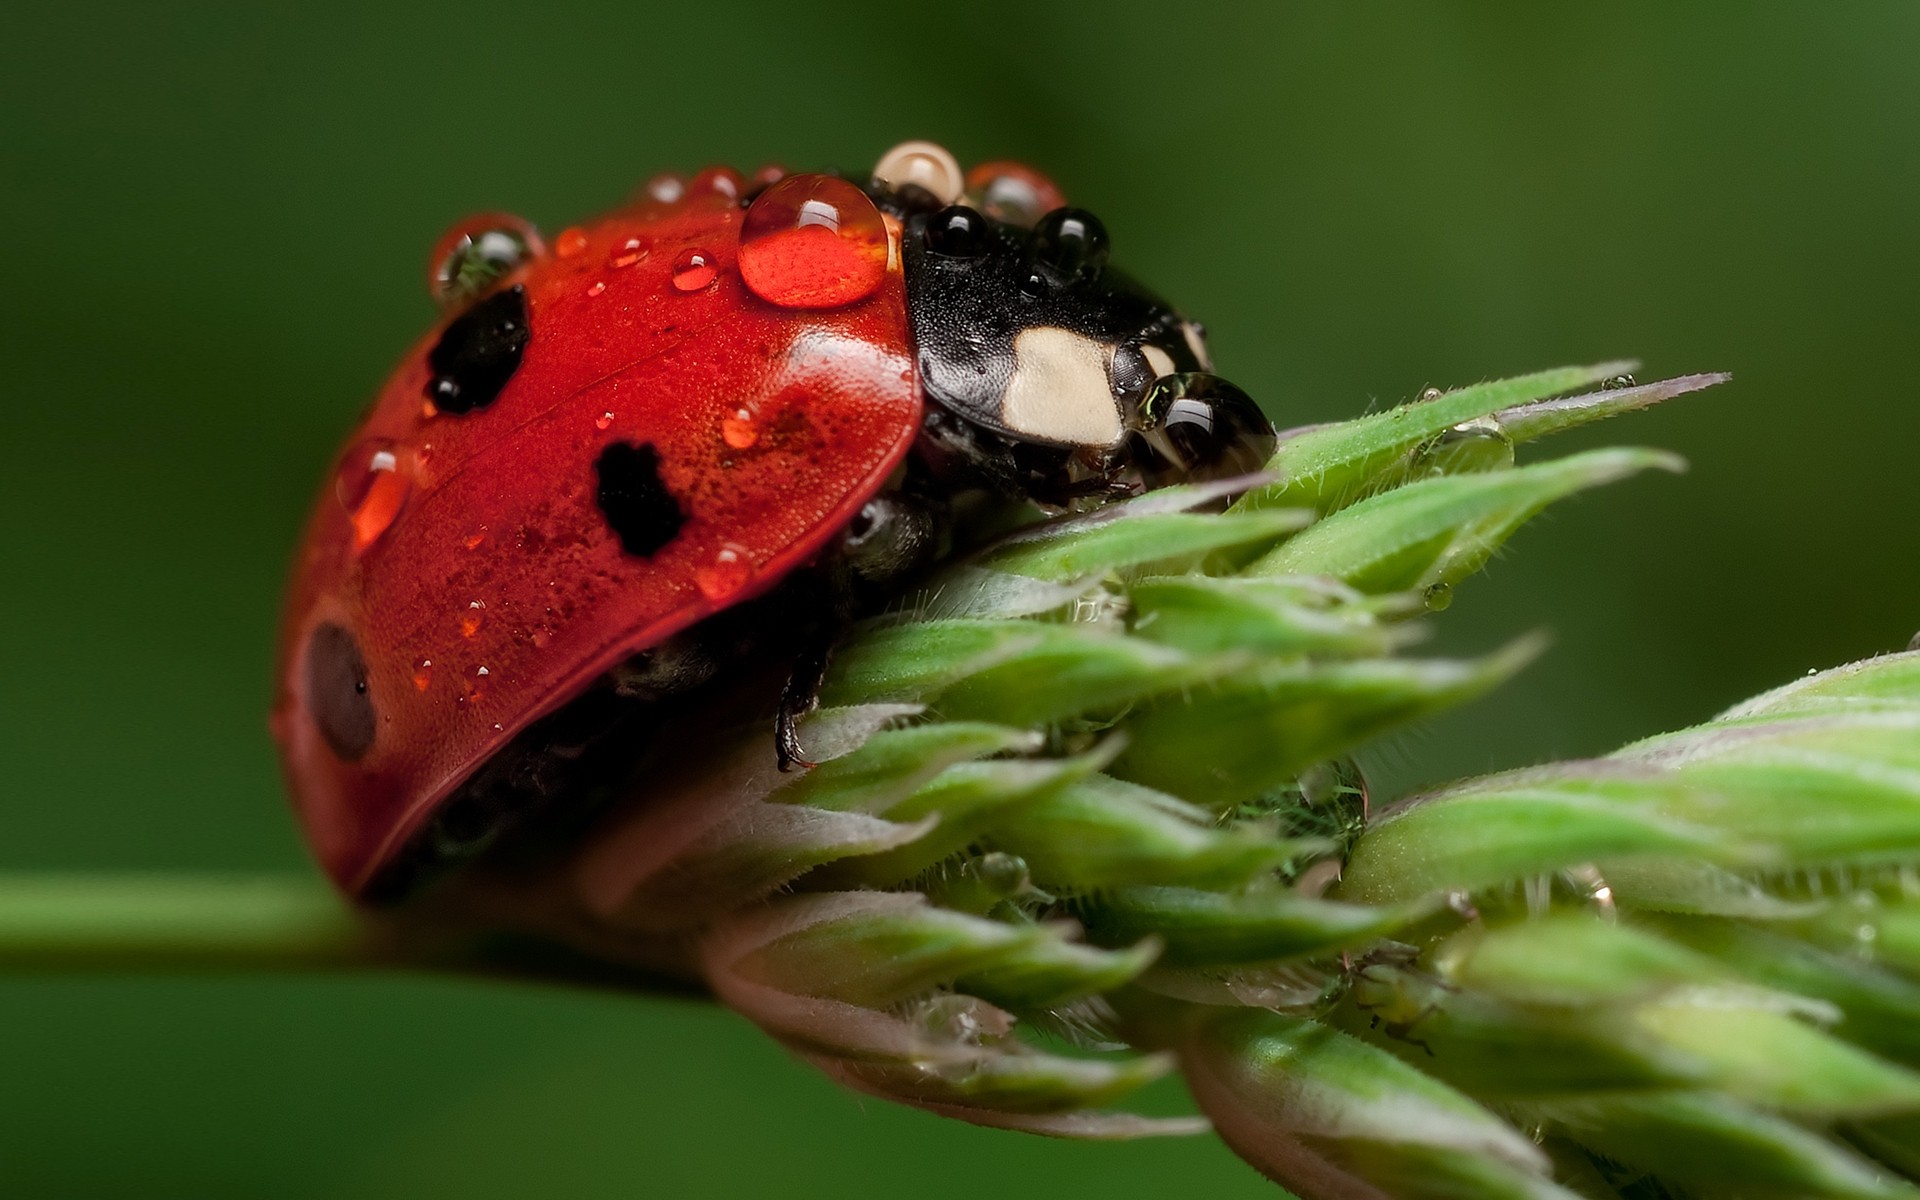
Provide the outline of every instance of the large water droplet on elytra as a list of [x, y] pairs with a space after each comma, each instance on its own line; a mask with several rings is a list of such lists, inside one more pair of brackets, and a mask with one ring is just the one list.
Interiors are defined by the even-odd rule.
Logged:
[[680, 253], [673, 264], [671, 275], [672, 286], [680, 292], [693, 292], [703, 290], [712, 283], [717, 275], [712, 254], [703, 250], [689, 249]]
[[733, 543], [727, 543], [719, 550], [710, 564], [696, 569], [694, 574], [697, 587], [709, 601], [718, 603], [736, 594], [750, 582], [754, 573], [754, 568], [745, 548]]
[[466, 672], [461, 681], [460, 700], [465, 703], [476, 703], [485, 696], [491, 675], [490, 669], [484, 664], [473, 668]]
[[695, 175], [688, 188], [689, 194], [694, 196], [718, 195], [728, 200], [737, 200], [744, 189], [745, 182], [739, 172], [730, 167], [721, 166], [706, 168]]
[[434, 665], [431, 659], [423, 659], [416, 664], [412, 674], [411, 679], [416, 691], [425, 692], [430, 688], [432, 682]]
[[461, 612], [458, 623], [462, 638], [473, 639], [485, 624], [485, 601], [476, 599], [469, 602], [467, 608]]
[[620, 241], [609, 255], [608, 266], [614, 269], [624, 269], [635, 265], [647, 256], [641, 239], [637, 237], [628, 237]]
[[398, 516], [411, 491], [409, 454], [404, 447], [385, 439], [368, 439], [356, 444], [344, 455], [336, 472], [334, 493], [348, 514], [353, 549], [357, 552], [364, 550], [378, 540]]
[[742, 219], [738, 263], [743, 281], [756, 296], [778, 306], [796, 308], [834, 308], [854, 303], [874, 293], [886, 275], [889, 239], [880, 212], [862, 190], [845, 180], [818, 174], [792, 175], [767, 188], [755, 199]]
[[446, 232], [435, 246], [429, 262], [429, 291], [437, 303], [446, 308], [457, 307], [484, 293], [543, 250], [537, 230], [522, 218], [502, 213], [488, 213], [465, 219]]
[[588, 247], [588, 237], [584, 230], [576, 226], [567, 228], [557, 235], [554, 245], [554, 253], [561, 258], [570, 258], [578, 256]]

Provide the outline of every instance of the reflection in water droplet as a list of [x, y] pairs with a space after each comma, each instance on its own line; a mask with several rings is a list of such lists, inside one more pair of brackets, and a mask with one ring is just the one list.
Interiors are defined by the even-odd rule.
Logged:
[[1606, 379], [1601, 386], [1603, 390], [1617, 390], [1634, 387], [1636, 383], [1635, 376], [1629, 373], [1622, 373]]
[[732, 415], [723, 419], [721, 423], [722, 440], [731, 448], [742, 450], [752, 447], [759, 439], [759, 430], [750, 410], [741, 407]]
[[1423, 402], [1430, 402], [1441, 398], [1444, 393], [1440, 388], [1431, 386], [1424, 389], [1418, 396], [1418, 401]]
[[403, 468], [412, 465], [403, 461], [407, 451], [395, 443], [382, 439], [370, 439], [356, 444], [343, 456], [335, 476], [335, 495], [347, 512], [351, 528], [351, 542], [355, 552], [363, 551], [377, 541], [396, 519], [411, 492], [411, 482]]
[[485, 602], [476, 599], [470, 602], [468, 608], [460, 615], [459, 628], [463, 638], [473, 639], [485, 623]]
[[585, 231], [578, 227], [569, 227], [561, 232], [555, 239], [554, 253], [561, 258], [571, 258], [577, 256], [586, 249], [588, 240]]
[[609, 268], [624, 269], [634, 265], [646, 257], [640, 238], [630, 237], [621, 242], [610, 255], [608, 261]]
[[611, 411], [603, 411], [594, 421], [595, 427], [599, 430], [604, 431], [610, 428], [614, 422], [616, 414]]
[[695, 583], [707, 600], [718, 603], [737, 593], [751, 580], [754, 570], [745, 548], [733, 543], [727, 543], [719, 551], [710, 565], [695, 569]]
[[767, 188], [753, 202], [742, 221], [738, 263], [743, 281], [761, 299], [781, 307], [814, 308], [840, 307], [863, 299], [879, 288], [887, 269], [888, 237], [882, 215], [862, 190], [845, 180], [821, 174], [792, 175]]
[[445, 233], [436, 245], [429, 262], [429, 291], [441, 307], [454, 308], [480, 295], [542, 251], [539, 234], [531, 224], [511, 214], [489, 213], [465, 219]]
[[478, 701], [485, 695], [490, 675], [489, 669], [482, 665], [474, 668], [465, 675], [461, 682], [461, 701], [469, 703]]
[[433, 674], [433, 664], [431, 659], [422, 659], [416, 665], [412, 675], [412, 682], [417, 691], [426, 692], [431, 685]]
[[678, 176], [668, 173], [657, 175], [646, 184], [646, 192], [649, 198], [660, 203], [670, 204], [679, 200], [685, 192], [684, 184]]
[[1446, 610], [1452, 602], [1453, 591], [1450, 585], [1444, 582], [1438, 582], [1426, 588], [1423, 594], [1423, 602], [1428, 611], [1437, 612]]
[[704, 289], [714, 281], [717, 273], [710, 254], [700, 250], [686, 250], [676, 257], [670, 279], [674, 288], [682, 292], [694, 292]]

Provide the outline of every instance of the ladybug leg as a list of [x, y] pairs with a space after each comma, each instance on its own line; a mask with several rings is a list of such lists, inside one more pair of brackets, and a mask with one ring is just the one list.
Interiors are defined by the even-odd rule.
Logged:
[[818, 764], [806, 757], [797, 732], [798, 720], [817, 708], [819, 693], [830, 658], [832, 637], [823, 636], [811, 639], [802, 649], [783, 689], [775, 724], [775, 748], [779, 770], [784, 773], [796, 766], [809, 769]]

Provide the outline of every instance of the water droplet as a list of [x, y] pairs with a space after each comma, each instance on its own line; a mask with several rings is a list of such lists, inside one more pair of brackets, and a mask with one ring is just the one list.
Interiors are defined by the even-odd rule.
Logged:
[[490, 677], [490, 671], [486, 666], [482, 665], [474, 668], [465, 675], [461, 682], [461, 701], [468, 703], [477, 702], [485, 695]]
[[649, 179], [645, 189], [649, 198], [660, 203], [669, 204], [676, 202], [683, 196], [685, 189], [683, 182], [678, 176], [670, 173], [664, 173]]
[[944, 147], [929, 141], [908, 141], [895, 146], [884, 154], [872, 172], [874, 181], [895, 190], [911, 186], [922, 189], [934, 197], [940, 205], [951, 205], [959, 199], [964, 189], [965, 180], [957, 161]]
[[462, 638], [473, 639], [485, 624], [485, 602], [477, 599], [470, 602], [467, 609], [459, 617], [459, 627]]
[[594, 421], [596, 429], [604, 431], [610, 428], [614, 422], [616, 414], [611, 411], [603, 411]]
[[723, 441], [731, 448], [741, 450], [750, 448], [758, 441], [759, 431], [751, 411], [745, 408], [740, 408], [720, 422]]
[[607, 288], [605, 281], [596, 281], [588, 287], [586, 294], [590, 297], [597, 297], [603, 294]]
[[380, 538], [398, 516], [411, 490], [411, 482], [405, 469], [407, 452], [395, 443], [382, 439], [369, 439], [352, 446], [342, 458], [335, 477], [335, 495], [347, 512], [351, 528], [351, 541], [355, 552], [363, 551]]
[[1606, 379], [1601, 385], [1603, 390], [1617, 390], [1634, 387], [1636, 383], [1634, 375], [1630, 373], [1622, 373]]
[[431, 659], [422, 659], [416, 665], [411, 677], [413, 685], [417, 691], [424, 692], [428, 690], [431, 685], [433, 674], [433, 663]]
[[1439, 612], [1446, 610], [1452, 602], [1453, 590], [1450, 585], [1444, 582], [1437, 582], [1426, 588], [1423, 594], [1423, 603], [1428, 611]]
[[441, 307], [457, 307], [486, 292], [543, 250], [538, 232], [529, 222], [510, 214], [490, 213], [465, 219], [446, 232], [436, 244], [429, 262], [429, 291]]
[[995, 161], [977, 165], [966, 176], [966, 193], [980, 210], [993, 219], [1030, 228], [1045, 214], [1066, 205], [1066, 198], [1059, 188], [1043, 174], [1021, 164], [1004, 161]]
[[568, 227], [555, 238], [554, 253], [561, 258], [570, 258], [578, 256], [587, 248], [588, 239], [584, 230], [578, 227]]
[[1920, 651], [1920, 632], [1916, 632], [1907, 644], [1906, 649], [1909, 651]]
[[1104, 268], [1109, 254], [1110, 240], [1102, 222], [1092, 214], [1080, 209], [1062, 208], [1045, 215], [1036, 226], [1033, 234], [1032, 253], [1035, 262], [1056, 272], [1064, 278], [1085, 280], [1097, 277]]
[[674, 262], [671, 277], [673, 287], [682, 292], [694, 292], [704, 289], [713, 282], [717, 274], [711, 253], [690, 249], [679, 254]]
[[752, 578], [754, 570], [746, 549], [734, 543], [723, 544], [710, 565], [696, 569], [694, 573], [696, 585], [708, 601], [718, 603], [739, 592]]
[[608, 264], [611, 268], [620, 269], [631, 267], [645, 258], [646, 254], [640, 238], [630, 237], [621, 242], [609, 256]]
[[831, 308], [852, 304], [874, 293], [886, 276], [889, 244], [884, 221], [871, 199], [851, 182], [826, 175], [804, 174], [786, 177], [760, 194], [748, 208], [741, 226], [738, 265], [744, 282], [760, 299], [785, 308]]
[[1516, 449], [1511, 438], [1497, 420], [1491, 417], [1481, 417], [1455, 425], [1427, 443], [1417, 453], [1417, 462], [1424, 471], [1431, 474], [1457, 474], [1501, 470], [1514, 466]]
[[485, 542], [487, 535], [487, 530], [483, 527], [481, 529], [463, 538], [462, 544], [465, 549], [471, 551], [476, 549]]
[[738, 172], [728, 166], [706, 168], [695, 176], [688, 190], [693, 195], [717, 194], [730, 201], [737, 199], [743, 190], [744, 181]]
[[1418, 397], [1418, 402], [1430, 402], [1438, 399], [1442, 397], [1444, 393], [1441, 388], [1429, 386], [1423, 390]]
[[963, 205], [953, 205], [938, 211], [928, 221], [925, 234], [928, 250], [941, 257], [970, 258], [984, 254], [994, 243], [994, 238], [983, 216], [976, 210]]

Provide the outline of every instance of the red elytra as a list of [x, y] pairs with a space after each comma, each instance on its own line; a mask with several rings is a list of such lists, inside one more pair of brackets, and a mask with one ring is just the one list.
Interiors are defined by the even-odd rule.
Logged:
[[[312, 513], [294, 567], [281, 634], [274, 730], [298, 811], [318, 858], [341, 887], [357, 893], [481, 762], [618, 662], [721, 609], [761, 593], [818, 552], [882, 486], [915, 438], [923, 404], [915, 385], [897, 226], [876, 224], [882, 245], [823, 244], [814, 277], [801, 257], [816, 234], [780, 242], [782, 281], [827, 281], [804, 309], [767, 302], [744, 284], [738, 264], [744, 213], [729, 189], [713, 184], [642, 202], [563, 233], [498, 285], [523, 287], [529, 335], [517, 368], [491, 403], [457, 414], [426, 400], [441, 324], [407, 354], [350, 443]], [[596, 461], [611, 444], [653, 448], [660, 479], [685, 518], [670, 540], [648, 555], [626, 550], [596, 505]], [[331, 749], [314, 716], [309, 654], [357, 654], [355, 686], [370, 699], [371, 733], [356, 757]], [[351, 634], [347, 653], [327, 625]]]

